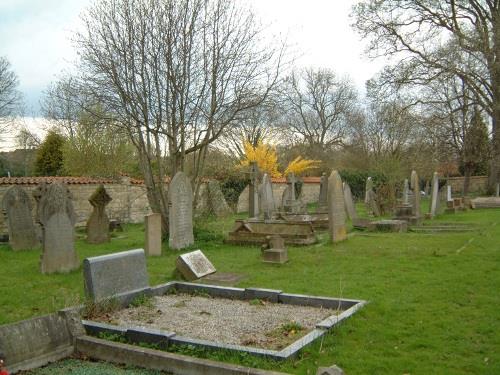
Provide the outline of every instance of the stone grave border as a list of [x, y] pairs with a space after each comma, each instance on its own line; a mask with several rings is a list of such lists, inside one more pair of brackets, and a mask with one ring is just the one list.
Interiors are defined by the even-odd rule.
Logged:
[[103, 333], [116, 334], [124, 336], [132, 343], [143, 343], [156, 344], [163, 348], [168, 348], [169, 345], [190, 345], [206, 349], [216, 349], [247, 353], [253, 355], [266, 357], [277, 360], [285, 360], [296, 355], [303, 348], [324, 335], [333, 327], [352, 315], [366, 304], [365, 300], [342, 299], [326, 297], [284, 293], [279, 290], [252, 288], [247, 289], [173, 281], [143, 290], [120, 294], [113, 297], [125, 308], [138, 296], [142, 294], [149, 296], [160, 296], [172, 291], [183, 293], [205, 293], [213, 297], [243, 300], [264, 299], [270, 302], [305, 306], [330, 308], [344, 310], [338, 315], [332, 315], [317, 324], [311, 332], [279, 351], [222, 343], [200, 339], [191, 338], [178, 335], [174, 332], [169, 332], [150, 328], [129, 326], [121, 326], [86, 320], [81, 320], [87, 334], [93, 336]]

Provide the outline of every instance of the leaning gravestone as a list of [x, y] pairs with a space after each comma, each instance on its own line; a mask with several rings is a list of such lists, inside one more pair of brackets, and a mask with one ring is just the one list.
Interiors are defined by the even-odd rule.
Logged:
[[439, 182], [438, 173], [434, 172], [432, 180], [432, 182], [431, 199], [429, 217], [431, 218], [435, 217], [439, 208]]
[[140, 291], [148, 288], [149, 284], [144, 249], [136, 249], [112, 254], [88, 258], [84, 260], [83, 265], [84, 284], [86, 296], [94, 301], [105, 299], [122, 293]]
[[161, 214], [157, 213], [153, 213], [145, 216], [145, 251], [148, 256], [161, 256], [162, 233], [162, 229], [161, 225], [162, 221]]
[[37, 211], [37, 217], [42, 227], [43, 245], [43, 252], [41, 258], [41, 273], [66, 272], [71, 271], [79, 267], [79, 261], [74, 246], [74, 227], [76, 220], [76, 216], [73, 207], [71, 194], [66, 186], [58, 183], [53, 183], [46, 187], [41, 193], [38, 204]]
[[180, 255], [176, 261], [176, 266], [177, 270], [181, 273], [184, 278], [189, 281], [195, 280], [205, 276], [217, 272], [214, 266], [202, 252], [201, 250], [197, 250], [192, 252]]
[[186, 174], [182, 171], [176, 173], [170, 184], [169, 191], [169, 247], [173, 249], [182, 249], [191, 245], [194, 243], [193, 226], [192, 191], [191, 184]]
[[413, 170], [411, 173], [411, 189], [413, 190], [412, 203], [411, 201], [412, 207], [412, 215], [417, 218], [421, 218], [420, 203], [420, 187], [419, 178], [417, 172]]
[[345, 215], [344, 198], [341, 178], [338, 172], [335, 169], [331, 174], [328, 180], [328, 202], [329, 224], [330, 239], [334, 242], [338, 242], [347, 239], [347, 234], [345, 222]]
[[317, 212], [324, 212], [328, 210], [328, 179], [325, 173], [323, 173], [320, 179], [320, 189], [318, 203]]
[[106, 206], [110, 203], [112, 199], [107, 192], [103, 185], [100, 185], [91, 196], [89, 199], [90, 204], [93, 206], [93, 210], [87, 222], [87, 240], [89, 243], [96, 244], [107, 242], [110, 240], [109, 231], [109, 219], [106, 213]]
[[350, 220], [353, 221], [357, 219], [358, 217], [355, 207], [350, 187], [348, 183], [344, 183], [343, 191], [344, 197], [344, 202], [346, 210], [347, 213]]
[[32, 216], [32, 208], [30, 198], [26, 191], [19, 186], [15, 185], [8, 189], [3, 198], [2, 203], [3, 210], [6, 215], [9, 237], [9, 242], [11, 247], [14, 251], [35, 248], [39, 245]]
[[275, 204], [273, 196], [272, 184], [270, 179], [268, 175], [264, 174], [261, 185], [259, 189], [259, 195], [260, 211], [264, 216], [264, 220], [268, 220], [272, 219], [275, 212]]

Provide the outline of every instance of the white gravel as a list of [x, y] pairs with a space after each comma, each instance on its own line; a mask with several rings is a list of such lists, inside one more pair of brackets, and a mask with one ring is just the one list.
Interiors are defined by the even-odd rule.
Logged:
[[[231, 344], [258, 347], [269, 349], [280, 349], [308, 333], [318, 323], [329, 316], [336, 314], [336, 310], [320, 308], [271, 303], [259, 303], [246, 301], [185, 295], [166, 295], [152, 298], [150, 304], [134, 308], [129, 308], [112, 313], [105, 320], [112, 323], [122, 325], [131, 325], [154, 328], [172, 332], [183, 336]], [[298, 332], [284, 332], [280, 329], [283, 325], [292, 322], [298, 323], [303, 329]]]

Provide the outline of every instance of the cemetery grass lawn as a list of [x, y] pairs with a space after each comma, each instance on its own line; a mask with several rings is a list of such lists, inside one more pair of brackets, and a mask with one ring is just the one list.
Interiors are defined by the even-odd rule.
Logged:
[[[404, 233], [357, 234], [336, 245], [329, 244], [327, 232], [320, 233], [318, 244], [306, 247], [288, 247], [290, 261], [284, 265], [265, 264], [260, 261], [260, 248], [222, 244], [223, 234], [231, 229], [235, 217], [220, 220], [212, 219], [198, 222], [195, 234], [197, 242], [191, 249], [201, 248], [219, 272], [241, 273], [247, 277], [236, 286], [281, 289], [285, 292], [369, 300], [369, 304], [317, 342], [303, 350], [299, 358], [279, 363], [251, 357], [199, 351], [190, 354], [240, 363], [246, 365], [298, 374], [315, 374], [318, 366], [338, 365], [351, 374], [500, 374], [500, 209], [470, 211], [453, 215], [442, 215], [434, 221], [475, 223], [479, 228], [472, 232], [427, 234], [419, 233]], [[41, 275], [38, 270], [39, 251], [13, 252], [5, 245], [0, 247], [0, 324], [12, 322], [80, 303], [83, 299], [83, 284], [81, 270], [69, 274]], [[142, 247], [144, 233], [142, 225], [127, 225], [124, 233], [117, 233], [108, 245], [86, 245], [82, 232], [76, 246], [80, 258]], [[176, 255], [165, 242], [162, 257], [147, 259], [151, 286], [172, 280]]]

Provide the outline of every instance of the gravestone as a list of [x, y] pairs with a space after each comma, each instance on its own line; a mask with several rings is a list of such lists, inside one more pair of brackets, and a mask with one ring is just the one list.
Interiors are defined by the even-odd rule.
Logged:
[[344, 183], [343, 191], [344, 197], [344, 202], [346, 210], [348, 216], [351, 221], [355, 221], [358, 217], [353, 199], [352, 194], [350, 187], [348, 183]]
[[41, 273], [66, 272], [79, 268], [79, 260], [74, 247], [74, 226], [76, 221], [76, 217], [73, 206], [71, 194], [66, 186], [58, 183], [54, 183], [40, 189], [40, 195], [37, 210], [37, 217], [42, 227], [43, 247], [43, 252], [41, 256]]
[[327, 212], [328, 210], [328, 179], [325, 173], [323, 173], [320, 179], [320, 187], [318, 203], [317, 212]]
[[496, 191], [495, 195], [496, 197], [500, 197], [500, 183], [497, 183], [496, 186]]
[[207, 182], [208, 200], [208, 204], [212, 213], [218, 218], [227, 216], [231, 214], [231, 210], [222, 192], [221, 187], [219, 182], [215, 180], [211, 180]]
[[367, 178], [365, 189], [366, 187], [365, 196], [365, 202], [367, 210], [367, 212], [371, 214], [376, 217], [380, 216], [381, 214], [377, 196], [373, 189], [373, 182], [371, 177]]
[[250, 173], [249, 196], [249, 218], [259, 217], [259, 197], [258, 186], [259, 170], [256, 162], [250, 162]]
[[181, 171], [176, 173], [170, 184], [168, 193], [169, 197], [169, 247], [176, 250], [186, 248], [194, 243], [193, 226], [192, 190], [190, 181], [186, 174]]
[[371, 177], [368, 177], [365, 184], [365, 204], [369, 205], [369, 191], [373, 191], [373, 181]]
[[183, 254], [178, 257], [176, 261], [176, 267], [177, 269], [187, 281], [192, 281], [216, 272], [216, 270], [214, 266], [200, 250], [197, 250], [192, 252]]
[[24, 189], [16, 185], [14, 185], [6, 191], [2, 201], [2, 205], [6, 218], [9, 236], [9, 242], [11, 247], [14, 251], [31, 249], [36, 248], [39, 244], [32, 216], [32, 210], [31, 201], [29, 196]]
[[408, 226], [408, 222], [404, 220], [380, 220], [376, 221], [369, 222], [367, 229], [370, 231], [389, 232], [407, 232]]
[[406, 179], [404, 180], [403, 189], [403, 194], [402, 203], [405, 205], [409, 204], [409, 184], [408, 179]]
[[145, 216], [145, 251], [146, 255], [151, 256], [161, 256], [162, 234], [162, 221], [161, 214], [157, 213], [153, 213]]
[[105, 299], [120, 294], [128, 292], [140, 291], [148, 288], [149, 284], [146, 263], [145, 254], [143, 248], [111, 254], [88, 258], [84, 260], [83, 265], [84, 284], [86, 296], [94, 301]]
[[345, 240], [347, 237], [347, 232], [345, 222], [345, 214], [344, 197], [341, 178], [338, 172], [335, 169], [331, 174], [328, 180], [328, 202], [329, 224], [330, 237], [333, 243]]
[[285, 242], [283, 238], [279, 235], [266, 236], [266, 242], [262, 245], [261, 249], [263, 262], [268, 263], [275, 263], [282, 264], [288, 262], [288, 256], [287, 251], [285, 247]]
[[264, 174], [261, 185], [259, 189], [259, 195], [260, 211], [263, 215], [265, 220], [271, 220], [275, 212], [275, 205], [273, 195], [272, 184], [270, 179], [268, 175]]
[[432, 180], [431, 200], [429, 213], [430, 218], [432, 218], [436, 216], [439, 209], [439, 180], [438, 173], [434, 172]]
[[412, 215], [417, 218], [421, 218], [420, 201], [420, 194], [421, 196], [420, 189], [419, 178], [417, 172], [413, 170], [411, 173], [411, 188], [413, 192], [412, 200]]
[[452, 189], [451, 185], [447, 185], [447, 202], [454, 200], [452, 198]]
[[100, 185], [91, 196], [89, 199], [90, 204], [93, 206], [93, 210], [87, 222], [87, 240], [89, 243], [96, 244], [107, 242], [110, 240], [109, 231], [109, 219], [106, 213], [106, 206], [110, 203], [112, 199], [107, 192], [103, 185]]

